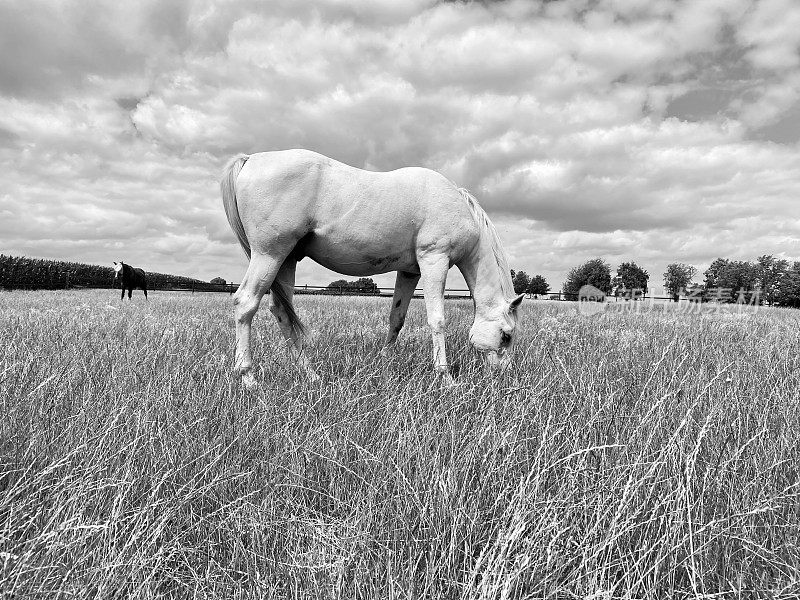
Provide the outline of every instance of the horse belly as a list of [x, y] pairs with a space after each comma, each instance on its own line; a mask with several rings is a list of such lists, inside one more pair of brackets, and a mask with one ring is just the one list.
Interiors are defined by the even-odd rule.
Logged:
[[395, 235], [356, 235], [351, 232], [332, 232], [312, 232], [302, 249], [302, 253], [328, 269], [349, 276], [366, 276], [395, 271], [419, 273], [413, 240]]

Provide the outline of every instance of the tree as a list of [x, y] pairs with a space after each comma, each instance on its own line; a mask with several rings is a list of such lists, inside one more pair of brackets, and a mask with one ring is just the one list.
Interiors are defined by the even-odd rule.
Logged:
[[647, 292], [647, 286], [649, 278], [648, 272], [640, 267], [633, 261], [621, 263], [617, 269], [617, 274], [611, 282], [613, 287], [629, 290], [639, 290], [643, 293]]
[[216, 277], [210, 280], [210, 284], [224, 285], [227, 283], [225, 279], [220, 277]]
[[379, 294], [380, 291], [376, 283], [370, 278], [360, 278], [355, 281], [347, 281], [343, 279], [334, 281], [327, 285], [327, 289], [340, 293], [351, 294]]
[[514, 291], [517, 294], [527, 293], [527, 291], [531, 281], [530, 277], [523, 271], [517, 271], [512, 276], [512, 280]]
[[549, 293], [550, 287], [543, 276], [539, 275], [536, 275], [531, 278], [527, 291], [527, 292], [535, 297], [539, 295], [543, 295]]
[[675, 302], [678, 302], [681, 291], [690, 287], [694, 276], [698, 270], [694, 266], [682, 263], [672, 263], [666, 266], [668, 267], [663, 275], [665, 288], [672, 297]]
[[570, 295], [577, 295], [581, 287], [585, 285], [591, 285], [608, 295], [611, 290], [611, 280], [610, 267], [603, 259], [597, 258], [588, 261], [585, 263], [570, 270], [565, 281], [563, 288], [564, 293]]
[[722, 258], [718, 258], [713, 261], [709, 267], [704, 273], [704, 279], [705, 277], [704, 285], [706, 289], [718, 287], [718, 281], [720, 276], [727, 267], [729, 262], [727, 259]]
[[332, 290], [337, 290], [341, 291], [349, 289], [350, 282], [344, 279], [340, 279], [332, 282], [328, 284], [327, 289]]
[[796, 261], [786, 271], [782, 276], [776, 286], [775, 299], [776, 304], [782, 306], [800, 308], [800, 261]]
[[370, 278], [363, 278], [363, 277], [353, 282], [353, 288], [357, 293], [364, 294], [379, 294], [380, 291], [376, 283]]
[[738, 298], [739, 292], [752, 292], [756, 288], [758, 271], [755, 264], [745, 261], [736, 261], [720, 258], [713, 262], [705, 273], [705, 286], [706, 294], [720, 301], [733, 302]]
[[757, 260], [755, 265], [756, 275], [756, 283], [761, 295], [761, 300], [771, 305], [777, 302], [779, 293], [779, 286], [782, 279], [789, 271], [789, 264], [787, 260], [783, 259], [777, 259], [771, 255], [761, 255]]

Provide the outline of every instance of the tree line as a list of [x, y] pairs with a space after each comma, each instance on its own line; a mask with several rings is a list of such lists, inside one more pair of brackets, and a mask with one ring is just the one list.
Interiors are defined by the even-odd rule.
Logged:
[[[112, 267], [72, 262], [4, 255], [0, 253], [0, 288], [9, 289], [21, 288], [26, 289], [62, 289], [74, 287], [108, 288], [112, 286], [114, 273]], [[147, 272], [148, 286], [152, 289], [179, 288], [200, 290], [216, 286], [194, 278], [151, 272]]]
[[[746, 302], [800, 308], [800, 261], [790, 261], [770, 255], [761, 255], [754, 262], [717, 258], [703, 274], [703, 281], [694, 281], [699, 272], [694, 266], [682, 263], [670, 263], [663, 275], [664, 288], [676, 302], [682, 295], [696, 301]], [[0, 288], [59, 289], [74, 287], [112, 287], [113, 271], [111, 267], [73, 262], [23, 257], [0, 254]], [[569, 270], [561, 293], [567, 298], [577, 298], [581, 286], [591, 285], [608, 295], [628, 295], [647, 294], [649, 287], [649, 273], [633, 261], [620, 263], [613, 276], [611, 266], [601, 258], [594, 258]], [[193, 278], [147, 271], [148, 285], [153, 289], [177, 289], [214, 290], [227, 285], [223, 278], [215, 278], [209, 283]], [[548, 294], [551, 288], [542, 275], [529, 276], [526, 272], [511, 269], [511, 275], [515, 294], [525, 293], [535, 297]], [[318, 293], [376, 295], [381, 292], [372, 278], [360, 278], [356, 281], [336, 280]]]
[[[703, 282], [694, 281], [699, 272], [694, 266], [682, 263], [670, 263], [663, 274], [664, 287], [675, 302], [683, 295], [694, 301], [744, 302], [751, 304], [766, 304], [778, 306], [800, 307], [800, 261], [793, 262], [770, 255], [762, 255], [752, 262], [718, 258], [703, 273]], [[610, 265], [600, 257], [588, 261], [570, 270], [563, 287], [563, 293], [568, 297], [576, 297], [583, 285], [591, 285], [608, 295], [626, 295], [647, 294], [650, 274], [634, 262], [624, 262], [617, 267], [616, 273], [613, 277]]]
[[[703, 282], [694, 281], [698, 271], [694, 266], [682, 263], [670, 263], [663, 274], [664, 288], [675, 302], [683, 295], [694, 301], [742, 302], [794, 307], [800, 307], [800, 261], [792, 262], [769, 255], [763, 255], [753, 262], [716, 258], [703, 274]], [[612, 268], [603, 258], [596, 258], [572, 268], [568, 273], [560, 294], [567, 299], [577, 299], [582, 286], [590, 285], [611, 296], [641, 297], [649, 292], [650, 274], [633, 261], [623, 262], [612, 273]], [[529, 275], [524, 271], [510, 271], [515, 294], [523, 293], [536, 297], [550, 293], [550, 286], [542, 275]], [[336, 280], [320, 293], [363, 294], [379, 294], [378, 288], [371, 278], [361, 278], [356, 281]]]

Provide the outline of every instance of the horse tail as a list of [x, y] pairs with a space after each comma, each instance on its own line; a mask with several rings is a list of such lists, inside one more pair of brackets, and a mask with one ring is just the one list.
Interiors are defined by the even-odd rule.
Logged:
[[295, 311], [287, 293], [282, 284], [276, 279], [273, 283], [270, 289], [271, 294], [278, 305], [282, 307], [286, 314], [290, 325], [295, 332], [300, 335], [305, 335], [307, 329]]
[[247, 257], [250, 258], [251, 254], [251, 248], [244, 229], [238, 209], [236, 195], [236, 180], [249, 155], [242, 154], [235, 157], [229, 161], [224, 170], [222, 179], [220, 185], [224, 209], [229, 223]]
[[[229, 223], [247, 257], [251, 258], [251, 248], [244, 229], [238, 209], [236, 197], [236, 180], [242, 168], [250, 156], [243, 154], [233, 158], [225, 167], [220, 185], [225, 212]], [[284, 309], [290, 325], [294, 331], [302, 335], [306, 332], [305, 326], [295, 311], [287, 292], [279, 281], [275, 280], [270, 289], [276, 303]]]

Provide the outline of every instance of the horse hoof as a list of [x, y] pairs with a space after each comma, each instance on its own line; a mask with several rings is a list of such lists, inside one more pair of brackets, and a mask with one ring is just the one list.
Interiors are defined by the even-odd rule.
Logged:
[[450, 373], [446, 371], [439, 371], [438, 374], [441, 384], [445, 387], [453, 387], [457, 384], [454, 379]]
[[242, 375], [241, 382], [246, 391], [250, 392], [254, 391], [258, 389], [258, 383], [252, 373], [247, 373]]

